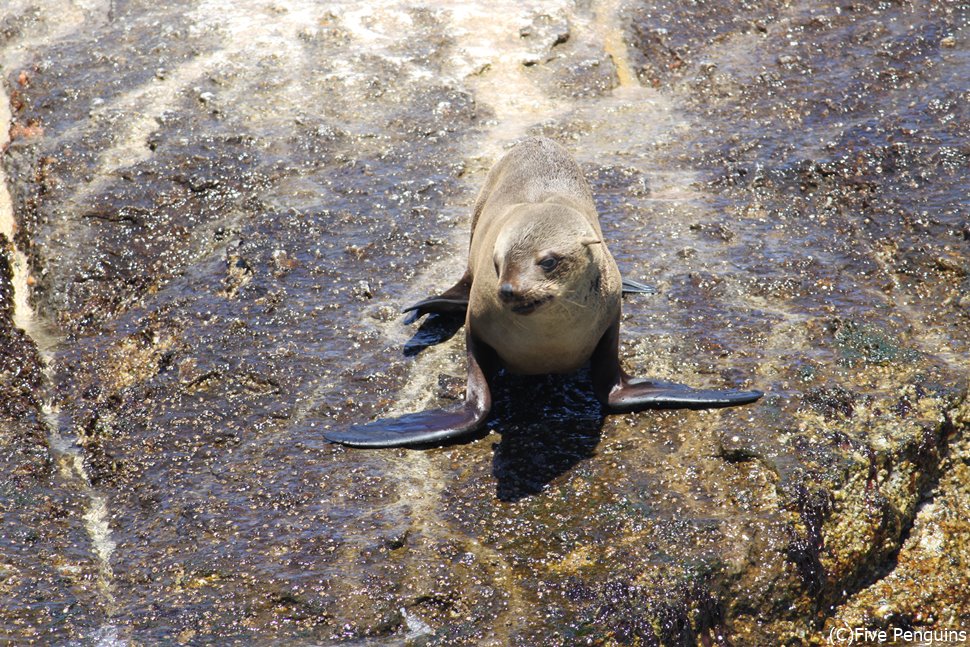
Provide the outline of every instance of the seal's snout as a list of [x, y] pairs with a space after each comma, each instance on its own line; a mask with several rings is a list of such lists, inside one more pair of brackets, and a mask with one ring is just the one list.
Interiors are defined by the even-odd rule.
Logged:
[[517, 314], [529, 314], [551, 299], [551, 295], [535, 298], [531, 297], [521, 290], [517, 290], [513, 284], [506, 282], [501, 284], [498, 289], [498, 293], [500, 301], [510, 307], [511, 311]]
[[515, 289], [511, 283], [506, 282], [499, 285], [499, 298], [505, 303], [512, 303], [520, 298]]

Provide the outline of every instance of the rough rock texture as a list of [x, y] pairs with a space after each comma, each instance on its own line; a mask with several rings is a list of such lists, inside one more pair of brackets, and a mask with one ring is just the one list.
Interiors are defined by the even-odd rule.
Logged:
[[42, 644], [64, 642], [93, 624], [92, 611], [95, 600], [85, 589], [84, 574], [90, 570], [93, 559], [80, 520], [83, 510], [81, 498], [74, 492], [66, 491], [48, 448], [40, 398], [43, 383], [41, 358], [25, 333], [13, 325], [12, 314], [13, 300], [9, 241], [0, 235], [0, 448], [0, 516], [3, 526], [0, 548], [0, 641], [11, 644], [33, 641]]
[[[862, 627], [881, 628], [898, 637], [900, 631], [935, 631], [939, 642], [959, 643], [967, 640], [970, 615], [965, 592], [970, 586], [970, 553], [966, 550], [970, 535], [970, 448], [965, 434], [959, 441], [952, 444], [940, 470], [943, 475], [932, 494], [918, 511], [907, 539], [893, 564], [888, 564], [885, 576], [850, 599], [827, 623], [827, 629], [834, 627]], [[970, 411], [966, 402], [956, 413], [956, 423], [966, 426]]]
[[[34, 306], [63, 333], [47, 381], [31, 339], [0, 318], [2, 360], [4, 473], [31, 472], [0, 493], [5, 535], [41, 538], [4, 543], [0, 635], [46, 642], [312, 644], [361, 641], [382, 644], [822, 644], [833, 627], [869, 625], [957, 629], [968, 624], [967, 600], [952, 588], [966, 572], [967, 365], [970, 354], [970, 233], [967, 210], [970, 49], [965, 8], [947, 1], [912, 4], [583, 2], [409, 3], [223, 2], [16, 2], [0, 14], [0, 62], [13, 117], [4, 162], [19, 228], [15, 245], [30, 257]], [[625, 300], [622, 355], [631, 372], [709, 386], [757, 386], [769, 394], [756, 406], [718, 411], [670, 411], [603, 417], [584, 376], [498, 380], [490, 436], [428, 451], [355, 451], [329, 445], [304, 429], [310, 417], [332, 426], [457, 401], [463, 390], [462, 336], [441, 322], [403, 329], [399, 308], [451, 284], [463, 270], [470, 205], [487, 169], [506, 146], [529, 133], [556, 137], [577, 156], [593, 186], [609, 244], [625, 275], [658, 286], [660, 295]], [[62, 412], [56, 426], [78, 453], [55, 447], [40, 410], [44, 400]], [[85, 468], [54, 469], [76, 455]]]

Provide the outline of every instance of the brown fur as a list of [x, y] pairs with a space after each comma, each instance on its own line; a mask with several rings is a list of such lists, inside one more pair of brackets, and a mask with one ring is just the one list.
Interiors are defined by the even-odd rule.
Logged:
[[[598, 341], [619, 312], [621, 285], [620, 273], [603, 240], [591, 192], [577, 165], [562, 147], [549, 140], [536, 138], [518, 144], [491, 170], [475, 206], [468, 269], [472, 284], [466, 323], [476, 336], [495, 350], [510, 371], [527, 374], [573, 372], [588, 361]], [[561, 260], [555, 270], [547, 273], [536, 263], [551, 253]], [[515, 296], [511, 302], [500, 298], [500, 286], [511, 286]], [[533, 311], [523, 314], [514, 309], [527, 307], [538, 304]]]

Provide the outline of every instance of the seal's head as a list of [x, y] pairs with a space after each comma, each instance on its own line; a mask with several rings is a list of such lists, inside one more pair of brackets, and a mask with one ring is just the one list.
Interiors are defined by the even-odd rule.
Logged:
[[599, 270], [594, 249], [603, 243], [582, 213], [562, 204], [541, 203], [518, 205], [510, 215], [510, 220], [497, 237], [493, 252], [494, 269], [497, 281], [497, 298], [506, 307], [518, 315], [528, 315], [559, 299], [574, 299], [578, 290], [595, 288], [598, 283]]

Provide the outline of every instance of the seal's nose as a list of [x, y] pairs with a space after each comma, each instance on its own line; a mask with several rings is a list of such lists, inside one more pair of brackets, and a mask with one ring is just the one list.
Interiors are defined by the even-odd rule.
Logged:
[[504, 302], [510, 302], [516, 300], [516, 295], [515, 290], [510, 283], [506, 282], [507, 283], [502, 283], [499, 287], [499, 295], [500, 299]]

